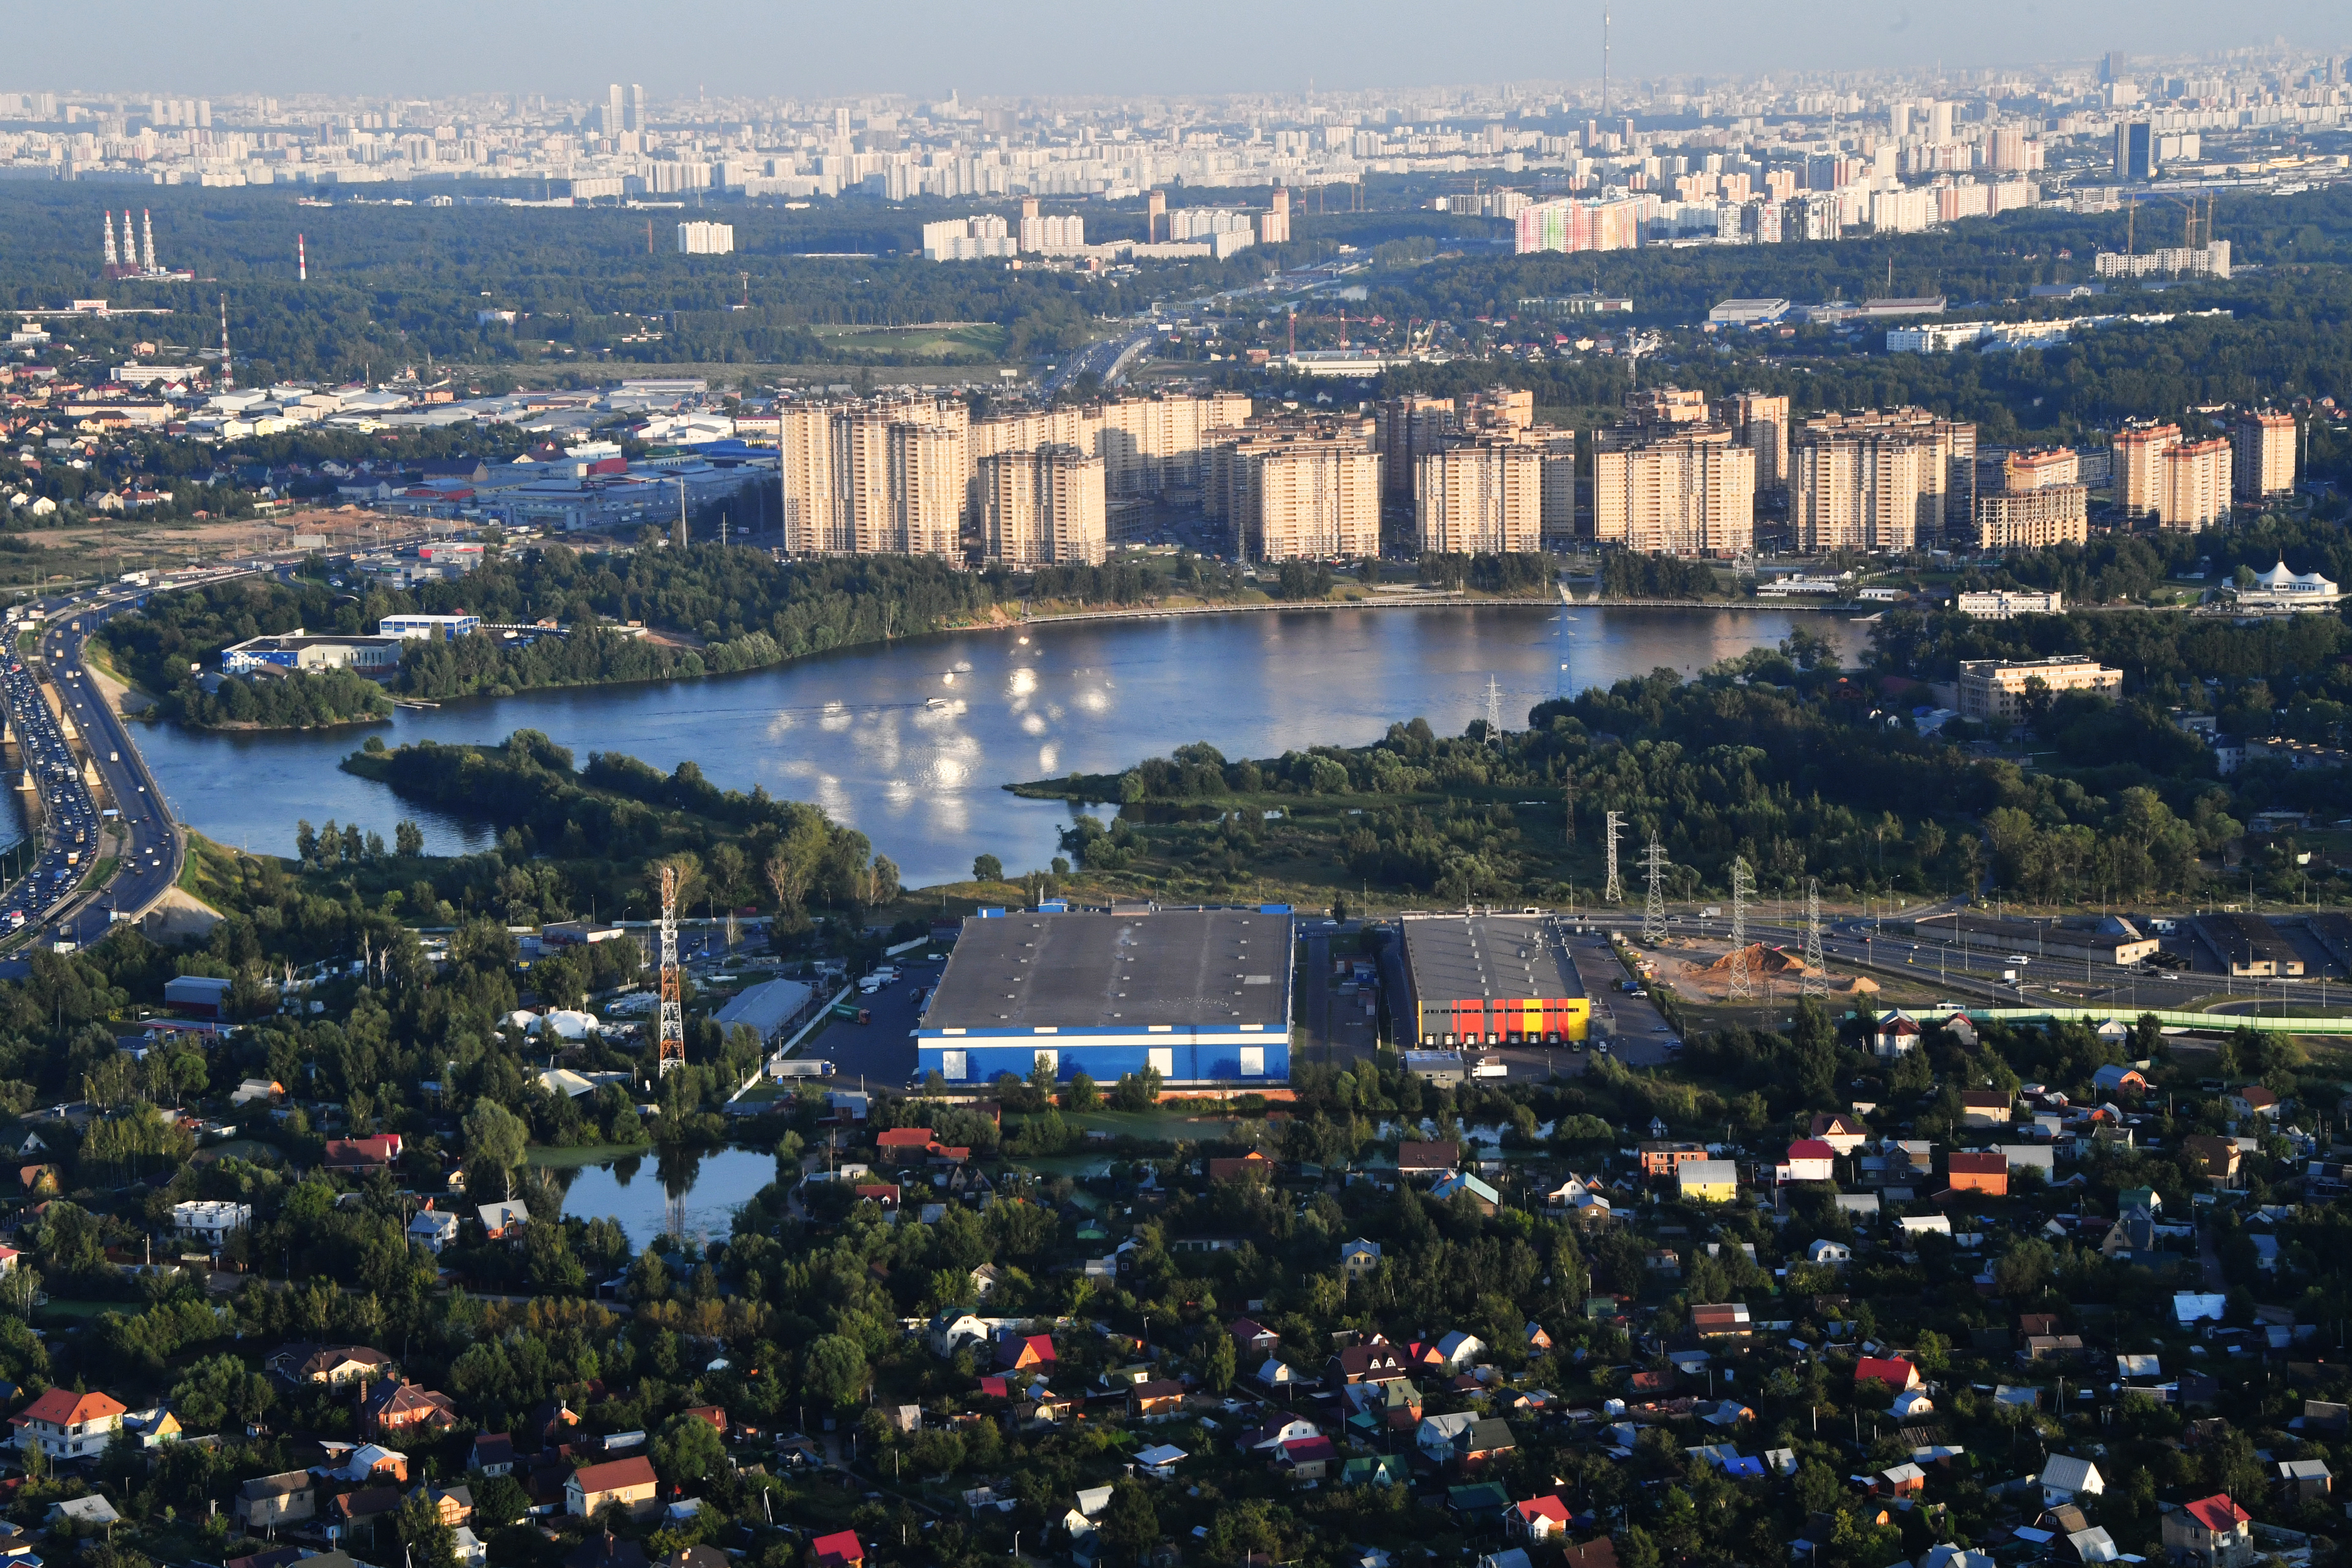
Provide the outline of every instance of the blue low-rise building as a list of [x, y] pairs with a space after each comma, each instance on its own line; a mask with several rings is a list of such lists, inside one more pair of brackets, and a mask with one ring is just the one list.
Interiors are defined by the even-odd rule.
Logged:
[[1006, 1074], [1026, 1079], [1043, 1058], [1065, 1083], [1080, 1072], [1105, 1085], [1150, 1068], [1169, 1086], [1269, 1087], [1287, 1083], [1295, 921], [1286, 908], [1189, 910], [1119, 913], [1024, 911], [967, 920], [918, 1034], [919, 1069], [954, 1086], [983, 1086]]

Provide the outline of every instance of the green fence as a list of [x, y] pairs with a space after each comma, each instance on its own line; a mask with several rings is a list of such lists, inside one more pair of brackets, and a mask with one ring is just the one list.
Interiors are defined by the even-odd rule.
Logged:
[[2243, 1027], [2258, 1031], [2304, 1035], [2352, 1036], [2352, 1017], [2281, 1017], [2148, 1009], [2023, 1007], [1965, 1009], [1970, 1019], [2028, 1023], [2074, 1021], [2095, 1024], [2115, 1020], [2128, 1026], [2143, 1016], [2154, 1016], [2162, 1026], [2227, 1033]]

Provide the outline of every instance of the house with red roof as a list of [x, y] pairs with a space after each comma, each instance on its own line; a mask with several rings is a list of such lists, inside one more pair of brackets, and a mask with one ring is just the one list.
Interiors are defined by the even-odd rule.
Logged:
[[2009, 1169], [2007, 1157], [2000, 1152], [1954, 1152], [1948, 1156], [1948, 1183], [1953, 1192], [1974, 1191], [1995, 1196], [2006, 1196]]
[[865, 1561], [863, 1548], [854, 1531], [845, 1531], [814, 1538], [811, 1545], [816, 1568], [861, 1568]]
[[648, 1458], [639, 1455], [599, 1464], [585, 1466], [575, 1471], [565, 1484], [566, 1511], [572, 1516], [592, 1519], [606, 1505], [618, 1505], [633, 1518], [648, 1517], [656, 1510], [657, 1479]]
[[363, 1138], [331, 1140], [326, 1143], [323, 1163], [328, 1170], [343, 1174], [364, 1176], [380, 1170], [387, 1170], [403, 1156], [404, 1147], [401, 1134], [383, 1133]]
[[2258, 1556], [2251, 1533], [2251, 1517], [2226, 1494], [2216, 1493], [2160, 1515], [2161, 1537], [2168, 1561], [2198, 1568], [2244, 1568]]
[[1833, 1146], [1823, 1140], [1809, 1138], [1795, 1142], [1789, 1146], [1785, 1162], [1777, 1168], [1777, 1181], [1782, 1184], [1796, 1182], [1829, 1182], [1834, 1180], [1834, 1165], [1837, 1152]]
[[1531, 1541], [1540, 1542], [1558, 1539], [1566, 1533], [1570, 1517], [1570, 1510], [1556, 1493], [1515, 1503], [1504, 1519], [1507, 1529]]
[[101, 1391], [78, 1394], [68, 1388], [52, 1387], [10, 1419], [20, 1452], [37, 1448], [53, 1460], [79, 1458], [100, 1454], [119, 1429], [127, 1407]]
[[1892, 1391], [1902, 1392], [1919, 1386], [1922, 1381], [1916, 1366], [1904, 1358], [1863, 1357], [1858, 1361], [1854, 1375], [1857, 1384], [1875, 1380], [1884, 1384]]
[[360, 1413], [364, 1425], [381, 1436], [390, 1437], [414, 1430], [445, 1427], [454, 1425], [457, 1417], [455, 1404], [446, 1394], [404, 1381], [383, 1380], [373, 1384], [361, 1402]]
[[1057, 1352], [1050, 1335], [1023, 1335], [1009, 1333], [1000, 1340], [998, 1360], [1000, 1367], [1013, 1371], [1023, 1371], [1056, 1365]]
[[1227, 1332], [1235, 1341], [1237, 1349], [1246, 1354], [1264, 1355], [1272, 1353], [1279, 1345], [1279, 1335], [1251, 1319], [1243, 1317], [1232, 1321], [1227, 1326]]
[[1328, 1436], [1319, 1436], [1291, 1439], [1278, 1446], [1273, 1467], [1295, 1482], [1318, 1481], [1324, 1479], [1336, 1455], [1335, 1447]]
[[887, 1163], [900, 1163], [923, 1159], [928, 1153], [934, 1141], [933, 1131], [929, 1128], [898, 1128], [883, 1130], [877, 1138], [879, 1158]]

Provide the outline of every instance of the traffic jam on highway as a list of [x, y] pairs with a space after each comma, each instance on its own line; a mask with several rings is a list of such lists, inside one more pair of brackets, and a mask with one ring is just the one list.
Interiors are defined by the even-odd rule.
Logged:
[[10, 658], [6, 676], [7, 706], [27, 771], [32, 772], [49, 818], [41, 851], [23, 880], [5, 895], [6, 908], [0, 911], [0, 925], [13, 931], [42, 918], [68, 896], [94, 855], [100, 825], [99, 811], [68, 745], [61, 727], [40, 693], [38, 678], [21, 659]]

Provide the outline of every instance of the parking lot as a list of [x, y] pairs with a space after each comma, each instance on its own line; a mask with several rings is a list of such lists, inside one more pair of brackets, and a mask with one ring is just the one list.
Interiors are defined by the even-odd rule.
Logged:
[[943, 957], [927, 962], [899, 960], [900, 978], [869, 995], [860, 996], [854, 987], [845, 1003], [866, 1009], [872, 1021], [865, 1025], [835, 1017], [802, 1044], [795, 1056], [830, 1060], [835, 1065], [833, 1087], [904, 1089], [915, 1074], [919, 1054], [912, 1036], [918, 1023], [917, 996], [935, 987], [945, 967]]

